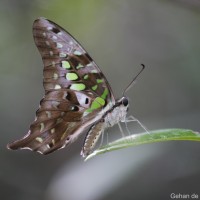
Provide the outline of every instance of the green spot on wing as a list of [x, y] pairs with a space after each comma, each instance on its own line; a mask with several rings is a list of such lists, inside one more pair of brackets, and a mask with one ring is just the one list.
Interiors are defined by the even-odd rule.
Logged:
[[107, 88], [106, 88], [101, 96], [101, 98], [106, 99], [107, 96], [109, 92]]
[[71, 85], [70, 89], [80, 91], [85, 89], [87, 87], [82, 83], [75, 83]]
[[86, 74], [86, 76], [85, 74], [83, 78], [86, 79], [84, 80], [88, 79], [89, 76]]
[[83, 65], [79, 63], [77, 67], [75, 68], [78, 69], [85, 67]]
[[62, 67], [66, 69], [70, 69], [71, 67], [68, 61], [62, 61]]
[[67, 80], [77, 80], [78, 78], [77, 74], [75, 73], [67, 73], [66, 76]]
[[90, 109], [93, 110], [100, 108], [101, 106], [98, 102], [94, 101], [93, 101], [91, 106]]
[[96, 91], [94, 90], [96, 90], [98, 86], [97, 85], [93, 85], [95, 86], [92, 86], [92, 90]]
[[96, 101], [102, 106], [106, 105], [105, 104], [105, 100], [103, 98], [99, 97], [98, 97], [94, 100]]
[[103, 79], [97, 79], [97, 81], [96, 79], [97, 83], [102, 83], [103, 81]]
[[92, 103], [90, 108], [85, 111], [86, 112], [92, 112], [92, 111], [102, 107], [105, 105], [105, 100], [100, 97], [99, 97], [95, 98], [95, 99]]

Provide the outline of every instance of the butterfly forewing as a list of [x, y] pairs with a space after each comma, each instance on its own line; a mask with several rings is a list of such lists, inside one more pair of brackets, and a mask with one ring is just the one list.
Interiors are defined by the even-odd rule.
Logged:
[[66, 31], [55, 23], [40, 17], [33, 23], [33, 36], [42, 58], [44, 66], [44, 82], [45, 95], [40, 103], [40, 107], [37, 111], [35, 120], [31, 125], [28, 134], [23, 138], [8, 145], [10, 149], [26, 148], [46, 154], [63, 147], [72, 142], [82, 133], [88, 128], [98, 121], [108, 109], [114, 105], [115, 101], [110, 87], [106, 79], [98, 67], [88, 54], [74, 38]]

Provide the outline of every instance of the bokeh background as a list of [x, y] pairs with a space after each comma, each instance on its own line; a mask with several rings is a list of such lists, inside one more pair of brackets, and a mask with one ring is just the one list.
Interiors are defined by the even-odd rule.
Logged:
[[[47, 156], [40, 155], [29, 151], [10, 151], [6, 149], [6, 143], [21, 137], [28, 131], [29, 124], [33, 121], [39, 102], [43, 95], [42, 78], [42, 62], [32, 37], [32, 23], [38, 16], [43, 16], [56, 22], [70, 32], [85, 48], [101, 68], [109, 81], [117, 97], [121, 96], [123, 90], [140, 68], [140, 64], [144, 63], [147, 67], [134, 86], [127, 94], [130, 100], [130, 113], [136, 117], [151, 130], [166, 128], [184, 128], [199, 131], [200, 127], [200, 7], [200, 1], [196, 0], [105, 0], [98, 1], [90, 0], [83, 1], [55, 0], [44, 1], [33, 0], [0, 0], [0, 120], [1, 133], [0, 146], [0, 199], [13, 200], [106, 200], [135, 199], [139, 200], [154, 199], [171, 199], [169, 194], [197, 194], [200, 200], [200, 144], [196, 142], [180, 141], [143, 145], [104, 154], [86, 162], [79, 156], [84, 136], [68, 148], [63, 149]], [[108, 129], [109, 141], [121, 136], [118, 127]], [[129, 128], [134, 132], [143, 131], [136, 123], [130, 123]]]

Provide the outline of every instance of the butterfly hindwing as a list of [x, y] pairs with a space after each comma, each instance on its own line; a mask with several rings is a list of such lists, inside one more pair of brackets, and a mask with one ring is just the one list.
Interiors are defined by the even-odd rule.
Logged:
[[111, 89], [105, 77], [101, 71], [85, 50], [81, 46], [69, 33], [55, 23], [40, 17], [33, 23], [33, 36], [42, 58], [44, 66], [44, 82], [45, 95], [40, 103], [40, 107], [36, 113], [36, 119], [31, 125], [28, 134], [22, 139], [9, 144], [10, 149], [27, 148], [45, 154], [49, 153], [63, 147], [72, 142], [89, 127], [91, 127], [96, 121], [100, 120], [105, 111], [112, 106], [115, 102]]

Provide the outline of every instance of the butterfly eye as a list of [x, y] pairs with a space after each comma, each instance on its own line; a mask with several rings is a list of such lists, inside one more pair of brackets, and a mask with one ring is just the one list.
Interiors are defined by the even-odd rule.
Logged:
[[128, 100], [125, 96], [122, 101], [122, 104], [126, 107], [128, 104]]

